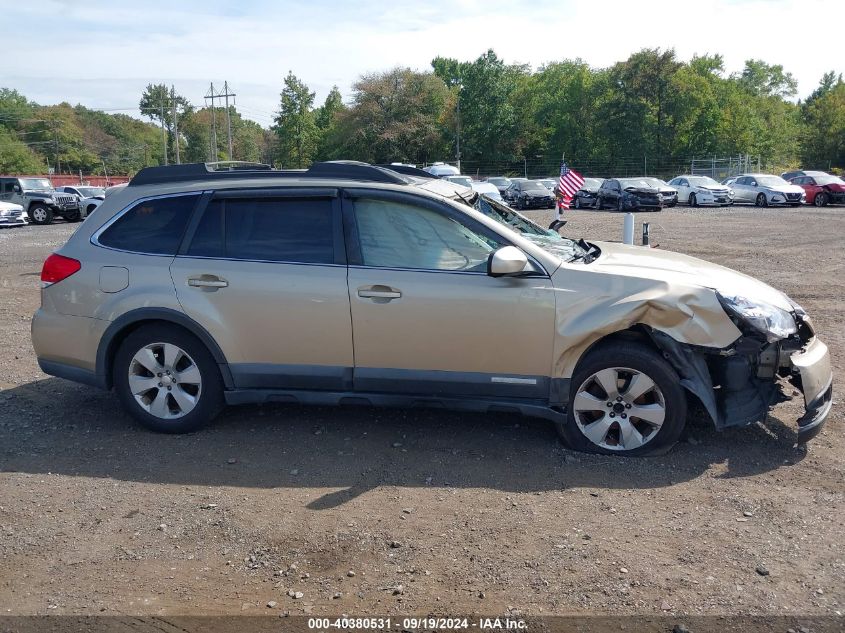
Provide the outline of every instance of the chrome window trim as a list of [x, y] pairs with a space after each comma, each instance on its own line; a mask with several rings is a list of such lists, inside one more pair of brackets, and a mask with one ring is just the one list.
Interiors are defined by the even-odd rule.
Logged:
[[253, 259], [226, 257], [205, 256], [184, 254], [178, 254], [174, 258], [183, 260], [190, 259], [211, 260], [224, 261], [257, 263], [291, 265], [316, 266], [340, 268], [348, 268], [345, 264], [326, 263], [314, 262], [285, 261], [275, 260]]
[[93, 245], [98, 247], [116, 252], [122, 252], [127, 253], [161, 257], [174, 257], [174, 254], [153, 253], [114, 248], [100, 243], [99, 239], [103, 233], [128, 212], [139, 204], [151, 200], [189, 196], [196, 196], [200, 197], [205, 194], [213, 192], [198, 190], [197, 191], [183, 192], [153, 195], [135, 199], [128, 205], [119, 211], [103, 225], [93, 233], [89, 241]]

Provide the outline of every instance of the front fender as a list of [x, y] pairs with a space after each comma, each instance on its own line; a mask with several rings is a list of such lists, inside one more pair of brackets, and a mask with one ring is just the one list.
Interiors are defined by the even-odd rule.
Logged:
[[718, 350], [728, 347], [742, 335], [724, 311], [713, 290], [695, 286], [627, 276], [606, 274], [563, 266], [552, 275], [557, 297], [556, 329], [553, 378], [571, 378], [577, 364], [590, 346], [607, 336], [642, 325], [668, 336], [679, 343]]

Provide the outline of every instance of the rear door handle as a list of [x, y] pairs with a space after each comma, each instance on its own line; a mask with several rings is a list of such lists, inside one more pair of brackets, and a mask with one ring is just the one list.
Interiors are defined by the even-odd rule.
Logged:
[[357, 290], [358, 296], [362, 298], [380, 299], [389, 301], [389, 300], [401, 298], [401, 291], [384, 285], [374, 285], [376, 286], [362, 287]]
[[198, 277], [190, 277], [187, 282], [189, 286], [201, 288], [215, 289], [227, 287], [229, 282], [220, 278], [215, 276], [204, 276]]

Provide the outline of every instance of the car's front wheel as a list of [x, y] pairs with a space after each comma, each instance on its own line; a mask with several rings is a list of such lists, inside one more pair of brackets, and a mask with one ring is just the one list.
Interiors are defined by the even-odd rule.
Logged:
[[698, 205], [697, 198], [695, 193], [691, 193], [689, 197], [689, 206], [693, 207], [697, 207]]
[[822, 193], [818, 193], [814, 198], [813, 204], [817, 207], [821, 207], [827, 205], [827, 199], [826, 194]]
[[617, 198], [617, 203], [616, 208], [618, 212], [622, 212], [624, 209], [624, 205], [622, 197]]
[[35, 224], [42, 225], [52, 224], [53, 219], [53, 211], [45, 205], [37, 204], [31, 206], [28, 211], [29, 220]]
[[669, 447], [677, 441], [684, 427], [687, 413], [687, 402], [677, 374], [665, 359], [655, 351], [641, 344], [624, 343], [599, 348], [592, 352], [581, 362], [572, 378], [567, 420], [558, 424], [558, 430], [564, 441], [573, 448], [581, 451], [632, 456], [653, 453]]
[[113, 369], [113, 384], [124, 408], [141, 424], [154, 431], [169, 433], [181, 433], [193, 431], [209, 423], [223, 407], [223, 384], [217, 364], [208, 350], [196, 337], [177, 327], [157, 324], [142, 327], [130, 334], [121, 345], [116, 354]]
[[768, 202], [766, 197], [765, 194], [761, 193], [756, 197], [755, 203], [757, 207], [766, 207], [768, 206]]

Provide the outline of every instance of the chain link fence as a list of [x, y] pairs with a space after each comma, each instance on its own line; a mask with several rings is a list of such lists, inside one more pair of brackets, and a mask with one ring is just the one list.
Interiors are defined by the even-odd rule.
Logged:
[[[710, 176], [718, 181], [741, 173], [758, 172], [780, 174], [790, 166], [764, 162], [759, 156], [738, 155], [726, 157], [709, 157], [673, 158], [644, 156], [640, 157], [624, 157], [603, 161], [567, 159], [567, 164], [583, 175], [596, 178], [650, 176], [668, 180], [682, 174], [689, 174]], [[550, 177], [555, 179], [559, 176], [560, 158], [537, 156], [513, 161], [462, 160], [460, 164], [461, 173], [480, 180], [492, 176], [522, 177], [533, 179]], [[457, 161], [447, 161], [457, 167]], [[426, 167], [429, 163], [420, 166]]]

